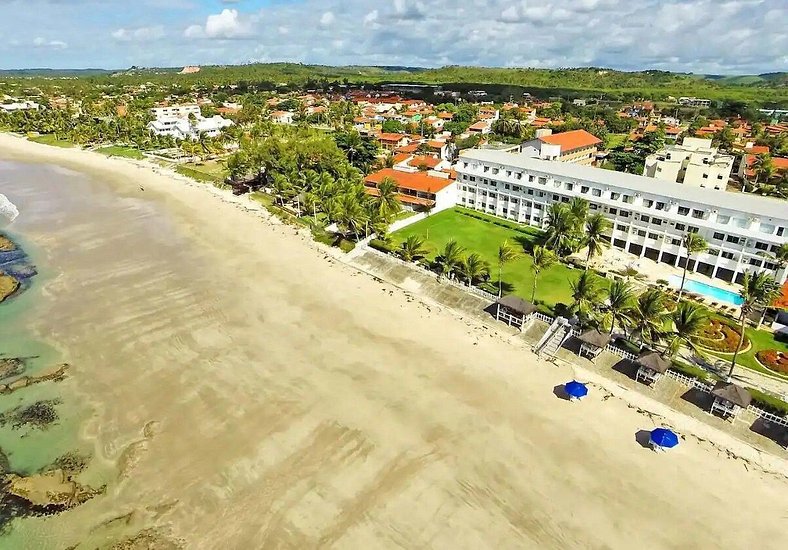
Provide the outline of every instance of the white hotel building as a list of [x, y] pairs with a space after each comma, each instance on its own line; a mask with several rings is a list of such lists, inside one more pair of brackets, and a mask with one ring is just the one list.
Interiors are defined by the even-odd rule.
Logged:
[[[722, 280], [740, 282], [745, 271], [772, 270], [776, 267], [766, 256], [788, 240], [788, 202], [753, 195], [709, 190], [651, 178], [570, 163], [552, 162], [519, 154], [490, 150], [465, 150], [455, 166], [457, 174], [457, 197], [460, 205], [533, 226], [546, 227], [546, 208], [554, 202], [567, 202], [575, 196], [589, 200], [591, 213], [600, 212], [610, 219], [612, 227], [610, 234], [612, 245], [636, 255], [683, 268], [686, 256], [680, 238], [689, 231], [701, 234], [709, 242], [709, 251], [694, 255], [689, 269]], [[779, 282], [786, 280], [786, 268], [776, 275]]]

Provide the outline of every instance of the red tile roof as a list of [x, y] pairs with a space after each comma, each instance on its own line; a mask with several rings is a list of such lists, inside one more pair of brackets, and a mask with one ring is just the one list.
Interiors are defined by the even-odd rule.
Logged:
[[393, 178], [397, 183], [399, 188], [430, 193], [437, 193], [452, 184], [454, 180], [447, 178], [442, 178], [428, 175], [427, 173], [421, 172], [410, 173], [390, 168], [386, 168], [368, 175], [365, 179], [365, 183], [377, 186], [385, 178]]
[[396, 143], [403, 139], [407, 137], [407, 136], [403, 134], [391, 133], [381, 133], [376, 136], [381, 141], [383, 141]]
[[781, 291], [781, 295], [773, 302], [773, 306], [780, 309], [788, 309], [788, 280], [783, 285]]
[[410, 160], [408, 164], [414, 167], [425, 166], [431, 169], [436, 167], [442, 160], [432, 156], [424, 155], [418, 155], [420, 156], [415, 156]]
[[570, 152], [579, 149], [594, 146], [602, 143], [602, 141], [585, 130], [580, 129], [551, 135], [540, 138], [543, 142], [555, 145], [560, 145], [562, 154]]

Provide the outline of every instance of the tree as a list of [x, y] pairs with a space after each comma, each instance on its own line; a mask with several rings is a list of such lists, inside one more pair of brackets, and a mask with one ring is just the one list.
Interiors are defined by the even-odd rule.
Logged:
[[757, 186], [760, 182], [767, 183], [774, 177], [776, 170], [770, 154], [758, 154], [753, 163], [753, 168], [756, 177], [753, 183]]
[[609, 324], [611, 335], [617, 325], [624, 330], [632, 324], [631, 314], [634, 304], [634, 299], [635, 295], [631, 284], [627, 281], [619, 279], [612, 282], [607, 291], [607, 298], [606, 303], [603, 309], [603, 325]]
[[728, 373], [727, 380], [730, 381], [736, 365], [736, 361], [745, 337], [746, 322], [748, 317], [752, 312], [756, 306], [766, 307], [773, 302], [778, 295], [779, 291], [779, 287], [772, 276], [765, 272], [761, 272], [753, 275], [749, 271], [745, 272], [740, 295], [743, 301], [740, 307], [740, 320], [739, 340], [735, 351], [731, 361], [731, 365]]
[[399, 121], [394, 119], [384, 121], [381, 128], [383, 132], [388, 133], [399, 133], [403, 132], [404, 128], [403, 124]]
[[689, 232], [682, 238], [682, 243], [687, 251], [687, 255], [683, 271], [680, 289], [678, 297], [679, 301], [681, 299], [684, 289], [684, 285], [692, 254], [704, 251], [708, 248], [708, 244], [704, 238], [698, 234], [693, 232]]
[[666, 335], [666, 328], [670, 315], [666, 308], [666, 296], [660, 289], [649, 289], [638, 296], [631, 313], [632, 329], [632, 334], [637, 336], [641, 343], [646, 343], [652, 346], [664, 339]]
[[425, 241], [417, 235], [410, 235], [400, 244], [400, 255], [403, 260], [407, 262], [411, 262], [425, 256], [427, 252], [423, 246]]
[[473, 285], [476, 282], [488, 278], [490, 273], [489, 264], [483, 260], [482, 260], [480, 255], [476, 253], [472, 253], [465, 258], [459, 265], [459, 271], [466, 280], [469, 286]]
[[708, 321], [708, 311], [698, 304], [690, 302], [680, 302], [671, 317], [673, 324], [670, 343], [668, 347], [671, 356], [675, 356], [682, 346], [686, 346], [693, 350], [697, 348], [695, 344], [697, 338], [701, 331], [706, 325]]
[[375, 161], [378, 150], [377, 146], [373, 141], [361, 137], [357, 131], [353, 130], [348, 132], [335, 132], [334, 139], [338, 147], [344, 152], [350, 164], [366, 172], [372, 165]]
[[595, 213], [586, 220], [585, 227], [585, 234], [583, 237], [583, 243], [588, 249], [585, 269], [587, 270], [591, 261], [595, 255], [601, 254], [604, 247], [608, 245], [605, 239], [605, 233], [609, 227], [610, 223], [601, 213]]
[[397, 196], [397, 184], [395, 180], [389, 177], [384, 177], [377, 187], [378, 191], [378, 196], [374, 198], [375, 211], [378, 217], [383, 221], [388, 222], [394, 216], [401, 211], [402, 206]]
[[531, 301], [534, 301], [537, 288], [538, 277], [541, 272], [554, 264], [556, 260], [555, 254], [550, 250], [542, 246], [537, 245], [533, 248], [532, 255], [533, 262], [531, 268], [534, 276], [533, 283]]
[[776, 266], [774, 272], [774, 277], [776, 281], [779, 271], [787, 266], [788, 266], [788, 241], [779, 246], [778, 248], [772, 256], [772, 260], [773, 260]]
[[447, 277], [455, 271], [462, 262], [462, 256], [465, 250], [452, 238], [444, 247], [441, 253], [436, 257], [436, 261], [440, 267], [442, 275]]
[[570, 286], [573, 302], [570, 309], [571, 312], [578, 316], [583, 325], [592, 315], [601, 293], [598, 277], [592, 271], [585, 271], [580, 274], [578, 279], [574, 281], [570, 281]]
[[733, 145], [735, 140], [735, 136], [730, 128], [726, 126], [717, 131], [714, 136], [713, 141], [717, 146], [721, 148], [726, 150], [730, 150]]
[[345, 192], [336, 199], [336, 221], [341, 229], [346, 234], [352, 232], [358, 242], [359, 234], [361, 230], [369, 222], [369, 217], [363, 203], [355, 193], [351, 192]]
[[545, 245], [554, 251], [558, 256], [565, 256], [571, 252], [573, 247], [574, 227], [574, 218], [572, 213], [568, 206], [563, 203], [554, 203], [548, 208], [547, 215], [547, 222], [548, 228], [546, 234]]
[[568, 204], [569, 204], [569, 209], [572, 215], [576, 227], [578, 231], [581, 231], [588, 218], [589, 210], [589, 202], [581, 197], [573, 197]]
[[502, 270], [504, 265], [513, 261], [518, 257], [516, 250], [511, 246], [507, 240], [503, 240], [505, 241], [499, 246], [497, 258], [498, 262], [498, 297], [502, 297]]

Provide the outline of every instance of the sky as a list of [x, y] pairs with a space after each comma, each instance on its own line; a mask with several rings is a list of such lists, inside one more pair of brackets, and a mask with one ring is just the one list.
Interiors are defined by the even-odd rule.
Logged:
[[118, 68], [285, 61], [335, 65], [396, 65], [430, 67], [457, 65], [517, 67], [607, 67], [624, 70], [656, 69], [711, 74], [746, 74], [788, 70], [788, 0], [391, 0], [0, 0], [0, 68]]

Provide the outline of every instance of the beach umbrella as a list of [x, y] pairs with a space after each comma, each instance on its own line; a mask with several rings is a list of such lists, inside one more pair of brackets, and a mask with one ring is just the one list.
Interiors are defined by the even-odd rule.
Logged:
[[571, 399], [580, 399], [588, 394], [588, 389], [586, 385], [574, 380], [565, 384], [564, 389]]
[[663, 449], [675, 447], [679, 442], [677, 434], [666, 428], [657, 428], [651, 431], [649, 442], [655, 448]]

